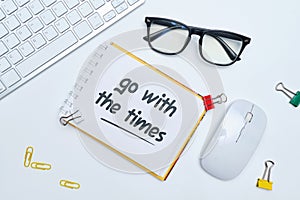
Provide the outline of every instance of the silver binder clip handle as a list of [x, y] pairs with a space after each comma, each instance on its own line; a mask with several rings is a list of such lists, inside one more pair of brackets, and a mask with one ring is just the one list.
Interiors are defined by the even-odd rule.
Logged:
[[78, 110], [73, 113], [67, 116], [63, 116], [59, 118], [61, 119], [59, 119], [60, 123], [64, 126], [68, 125], [69, 122], [76, 119], [81, 118], [81, 116], [73, 116], [78, 112], [80, 111]]
[[[271, 168], [276, 164], [271, 160], [267, 160], [266, 162], [265, 160], [265, 169], [262, 177], [265, 181], [265, 179], [268, 181], [270, 181]], [[270, 163], [270, 165], [267, 164]], [[266, 178], [267, 175], [267, 180]]]
[[227, 102], [227, 96], [223, 93], [221, 93], [221, 94], [213, 98], [213, 103], [216, 104], [216, 103], [221, 104]]
[[291, 99], [294, 98], [292, 97], [296, 95], [296, 94], [287, 88], [286, 88], [282, 82], [281, 82], [277, 84], [275, 88], [276, 90], [282, 92], [288, 97]]

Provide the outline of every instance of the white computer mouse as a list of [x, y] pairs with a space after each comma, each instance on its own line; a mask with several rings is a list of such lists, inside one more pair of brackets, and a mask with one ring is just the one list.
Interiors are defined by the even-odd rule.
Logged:
[[234, 178], [241, 173], [254, 153], [261, 139], [267, 124], [267, 117], [263, 110], [256, 105], [246, 100], [235, 100], [230, 106], [227, 111], [223, 120], [214, 135], [202, 151], [200, 158], [200, 162], [202, 167], [206, 172], [219, 179], [224, 180], [229, 180]]

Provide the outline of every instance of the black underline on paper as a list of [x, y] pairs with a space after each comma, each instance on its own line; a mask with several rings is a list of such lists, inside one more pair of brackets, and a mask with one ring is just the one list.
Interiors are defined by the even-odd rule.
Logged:
[[136, 137], [137, 137], [142, 140], [154, 146], [155, 146], [154, 144], [147, 140], [143, 138], [128, 130], [110, 121], [106, 119], [102, 118], [100, 119], [120, 129]]

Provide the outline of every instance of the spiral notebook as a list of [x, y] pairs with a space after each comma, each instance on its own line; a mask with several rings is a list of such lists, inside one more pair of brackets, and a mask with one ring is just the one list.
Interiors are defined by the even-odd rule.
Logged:
[[102, 146], [101, 154], [113, 168], [124, 169], [123, 171], [131, 172], [132, 166], [148, 173], [161, 180], [166, 180], [207, 111], [212, 108], [213, 102], [209, 95], [204, 97], [188, 87], [188, 83], [179, 82], [174, 77], [181, 77], [178, 73], [163, 66], [154, 66], [136, 55], [140, 51], [132, 52], [126, 51], [126, 43], [121, 45], [114, 42], [101, 44], [87, 59], [78, 76], [74, 89], [65, 103], [70, 109], [62, 109], [61, 116], [61, 122], [70, 125], [81, 132], [85, 137], [93, 141], [93, 147]]

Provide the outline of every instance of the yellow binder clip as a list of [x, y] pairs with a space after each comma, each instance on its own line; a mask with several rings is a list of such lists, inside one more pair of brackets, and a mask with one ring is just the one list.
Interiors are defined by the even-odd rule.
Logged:
[[67, 188], [74, 189], [79, 189], [80, 188], [80, 184], [78, 183], [67, 180], [60, 180], [60, 185]]
[[31, 163], [31, 168], [35, 169], [44, 170], [50, 170], [51, 169], [51, 165], [47, 163], [38, 162], [35, 162]]
[[26, 148], [26, 150], [24, 158], [24, 165], [25, 167], [29, 167], [31, 163], [32, 158], [34, 150], [33, 147], [29, 146]]
[[[275, 164], [273, 161], [269, 160], [268, 159], [265, 163], [265, 168], [262, 179], [258, 179], [257, 184], [256, 186], [260, 188], [268, 190], [272, 190], [272, 186], [273, 182], [270, 181], [270, 177], [271, 169]], [[265, 178], [267, 174], [267, 181]], [[267, 164], [270, 163], [270, 165]]]

